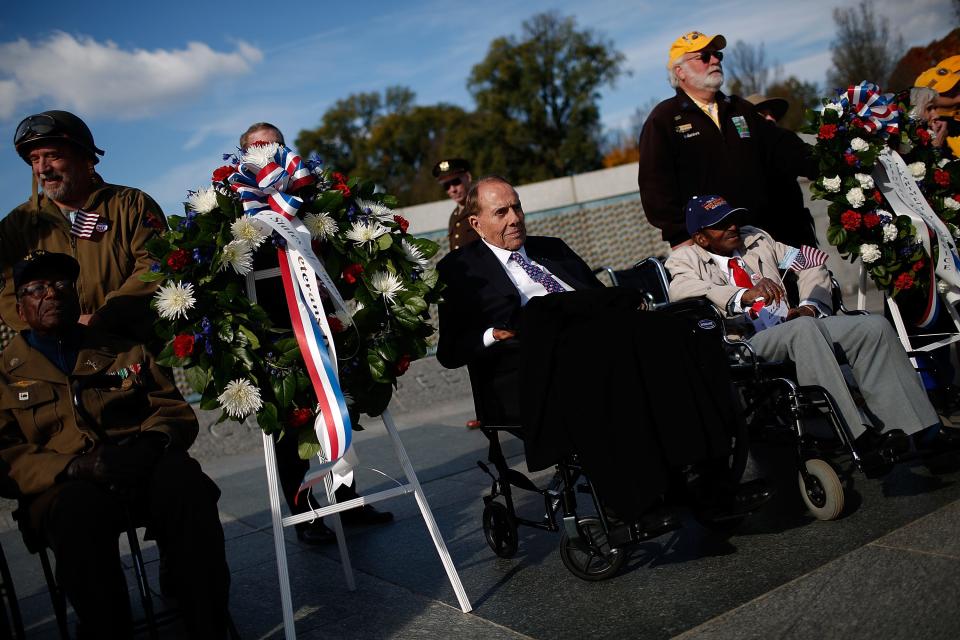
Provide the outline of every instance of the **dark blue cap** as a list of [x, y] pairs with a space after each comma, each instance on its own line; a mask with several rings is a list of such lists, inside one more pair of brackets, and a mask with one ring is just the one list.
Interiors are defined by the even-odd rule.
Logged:
[[733, 208], [722, 196], [714, 195], [692, 197], [686, 207], [686, 225], [688, 232], [691, 236], [702, 229], [715, 225], [734, 213], [747, 212], [743, 207]]

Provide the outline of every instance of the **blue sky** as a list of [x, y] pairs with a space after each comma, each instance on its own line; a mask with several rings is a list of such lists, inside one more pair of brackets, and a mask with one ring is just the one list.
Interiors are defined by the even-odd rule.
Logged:
[[[11, 142], [15, 125], [26, 115], [48, 109], [65, 108], [85, 118], [105, 155], [98, 169], [107, 181], [141, 188], [154, 196], [168, 213], [181, 213], [185, 191], [204, 184], [223, 153], [234, 150], [239, 135], [252, 121], [274, 121], [292, 141], [300, 129], [316, 126], [326, 107], [353, 92], [379, 90], [398, 83], [413, 88], [421, 105], [444, 101], [473, 108], [465, 82], [472, 66], [483, 58], [493, 37], [519, 33], [521, 22], [539, 11], [556, 10], [605, 35], [625, 54], [631, 75], [602, 93], [602, 118], [608, 127], [625, 126], [636, 106], [671, 95], [663, 70], [669, 45], [678, 36], [691, 29], [724, 34], [731, 45], [737, 40], [765, 44], [768, 57], [782, 65], [784, 73], [823, 84], [833, 35], [832, 7], [855, 5], [854, 0], [743, 0], [721, 1], [687, 0], [680, 11], [662, 0], [620, 0], [451, 3], [437, 0], [271, 3], [245, 1], [136, 3], [107, 1], [79, 3], [52, 0], [39, 6], [26, 2], [11, 3], [0, 16], [0, 131], [5, 131], [0, 156], [0, 216], [27, 198], [30, 186], [29, 168], [16, 155]], [[874, 0], [876, 11], [889, 17], [910, 47], [944, 36], [955, 22], [949, 0]]]

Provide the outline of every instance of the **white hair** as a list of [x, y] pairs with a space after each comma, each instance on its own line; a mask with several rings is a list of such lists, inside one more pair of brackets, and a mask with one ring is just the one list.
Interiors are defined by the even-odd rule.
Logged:
[[910, 103], [912, 108], [909, 114], [910, 118], [917, 121], [926, 120], [926, 112], [929, 106], [938, 95], [936, 91], [930, 88], [924, 87], [913, 87], [910, 93]]
[[675, 69], [684, 62], [682, 54], [668, 63], [667, 67], [668, 73], [668, 80], [671, 87], [675, 89], [679, 87], [679, 78], [677, 77]]

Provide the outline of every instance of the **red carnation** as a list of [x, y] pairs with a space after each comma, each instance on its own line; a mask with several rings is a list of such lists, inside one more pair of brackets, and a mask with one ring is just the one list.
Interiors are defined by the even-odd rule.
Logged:
[[183, 249], [176, 249], [168, 257], [166, 263], [172, 270], [177, 271], [181, 270], [192, 262], [192, 258], [190, 253]]
[[339, 172], [333, 172], [331, 176], [334, 182], [333, 188], [341, 192], [345, 198], [351, 196], [351, 191], [349, 187], [346, 183], [347, 179], [345, 175]]
[[925, 261], [921, 259], [921, 260], [916, 261], [912, 266], [912, 270], [915, 272], [919, 271], [923, 269], [925, 265]]
[[394, 215], [393, 218], [399, 227], [402, 233], [406, 233], [409, 226], [409, 222], [403, 216], [399, 215]]
[[949, 186], [950, 182], [950, 175], [948, 172], [941, 169], [934, 170], [934, 180], [939, 186], [944, 187]]
[[180, 334], [175, 337], [173, 341], [173, 349], [175, 356], [182, 359], [191, 355], [193, 351], [195, 340], [193, 334]]
[[869, 229], [874, 227], [880, 224], [880, 218], [878, 214], [874, 213], [868, 213], [863, 216], [863, 223], [864, 227]]
[[896, 289], [903, 290], [911, 288], [914, 283], [914, 279], [912, 274], [908, 272], [904, 272], [897, 277], [894, 282], [894, 286]]
[[298, 428], [309, 422], [313, 415], [313, 414], [309, 409], [303, 408], [294, 408], [289, 414], [288, 419], [288, 423], [291, 427]]
[[857, 155], [850, 153], [845, 153], [844, 158], [845, 162], [850, 166], [855, 166], [858, 161]]
[[411, 356], [405, 354], [400, 357], [395, 365], [394, 369], [396, 375], [403, 375], [408, 369], [410, 365], [411, 361]]
[[878, 189], [873, 192], [873, 198], [878, 204], [882, 204], [883, 202], [883, 198], [881, 193]]
[[836, 134], [837, 126], [832, 124], [825, 124], [820, 127], [818, 135], [818, 138], [825, 140], [828, 140], [834, 138]]
[[924, 127], [919, 127], [917, 130], [917, 137], [919, 138], [921, 145], [925, 145], [929, 144], [931, 137], [929, 131]]
[[343, 324], [336, 316], [332, 315], [328, 315], [328, 321], [330, 328], [333, 333], [341, 333], [345, 328]]
[[854, 127], [860, 128], [864, 128], [864, 124], [862, 120], [858, 118], [854, 118], [851, 122], [851, 126]]
[[843, 228], [849, 231], [855, 231], [860, 227], [862, 215], [854, 210], [848, 210], [840, 215], [840, 221]]
[[951, 197], [957, 202], [960, 202], [960, 194], [956, 194]]
[[354, 284], [359, 276], [363, 271], [363, 266], [357, 263], [353, 263], [344, 268], [342, 272], [342, 279], [349, 284]]
[[225, 165], [220, 167], [213, 172], [212, 178], [213, 182], [219, 182], [226, 181], [229, 176], [236, 171], [236, 167], [230, 166]]

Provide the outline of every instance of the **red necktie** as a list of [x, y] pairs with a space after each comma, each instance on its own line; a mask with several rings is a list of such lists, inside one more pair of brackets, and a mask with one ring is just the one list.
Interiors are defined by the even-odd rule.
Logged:
[[[734, 283], [739, 287], [749, 289], [753, 287], [753, 283], [750, 276], [740, 264], [739, 258], [729, 258], [728, 265], [732, 272]], [[752, 304], [748, 314], [753, 318], [757, 318], [760, 310], [765, 306], [764, 300], [758, 300]]]

